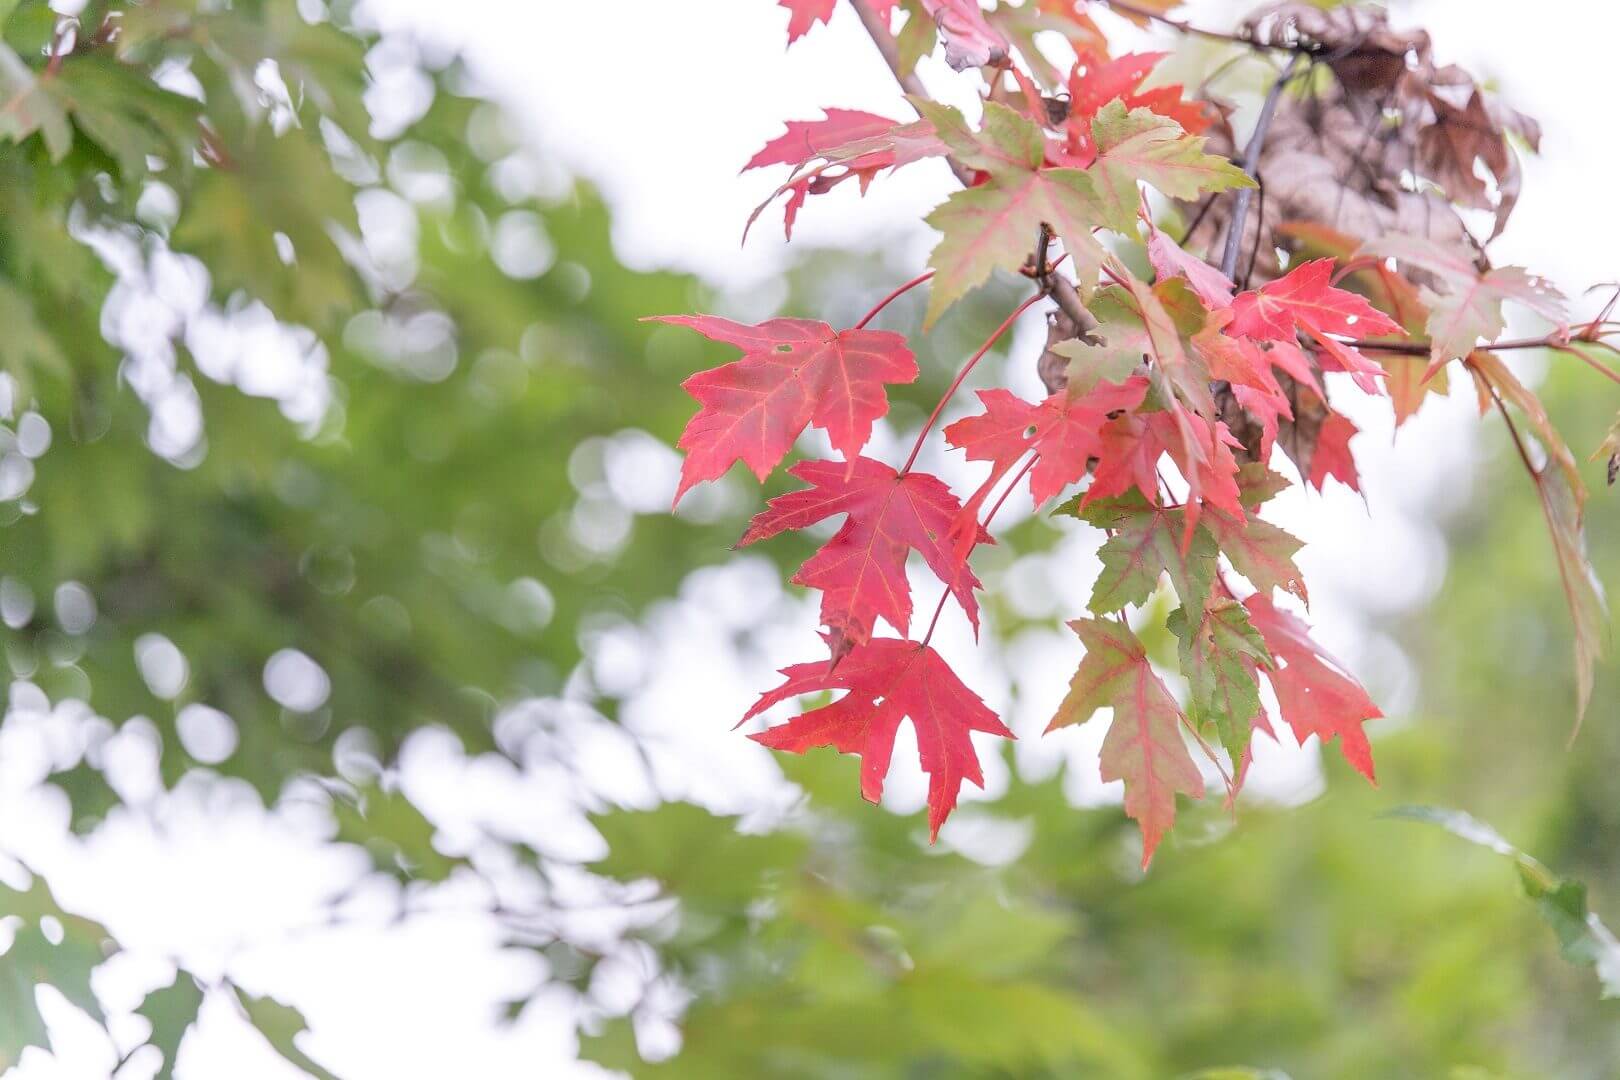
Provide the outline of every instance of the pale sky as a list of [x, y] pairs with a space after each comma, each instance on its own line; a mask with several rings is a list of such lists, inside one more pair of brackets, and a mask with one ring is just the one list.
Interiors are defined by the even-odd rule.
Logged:
[[[63, 842], [64, 807], [29, 788], [28, 760], [50, 741], [52, 712], [38, 708], [19, 721], [15, 703], [0, 743], [0, 822], [13, 852], [47, 868], [63, 902], [104, 918], [131, 951], [103, 981], [111, 1007], [129, 1009], [163, 974], [153, 956], [180, 953], [205, 972], [227, 968], [250, 989], [278, 994], [303, 1009], [313, 1029], [305, 1049], [347, 1080], [598, 1076], [597, 1070], [572, 1066], [568, 1016], [539, 1002], [511, 1029], [493, 1024], [499, 1002], [532, 984], [532, 969], [501, 951], [486, 920], [452, 913], [403, 928], [312, 931], [322, 894], [355, 872], [351, 856], [320, 851], [318, 825], [292, 811], [267, 817], [250, 799], [189, 789], [174, 794], [151, 822], [125, 815], [81, 849]], [[379, 20], [464, 50], [494, 93], [510, 104], [547, 156], [600, 185], [615, 209], [615, 245], [631, 265], [688, 269], [733, 288], [767, 281], [791, 256], [770, 213], [743, 249], [737, 245], [745, 215], [780, 178], [736, 170], [786, 119], [811, 118], [825, 105], [907, 115], [891, 78], [847, 10], [785, 52], [785, 13], [769, 0], [576, 0], [374, 0]], [[1431, 30], [1441, 57], [1464, 64], [1544, 124], [1543, 157], [1527, 164], [1523, 199], [1495, 254], [1548, 275], [1573, 294], [1588, 283], [1620, 277], [1620, 214], [1613, 212], [1613, 94], [1598, 90], [1620, 32], [1620, 7], [1583, 0], [1542, 0], [1532, 11], [1510, 0], [1431, 0], [1396, 7]], [[1370, 502], [1339, 488], [1320, 498], [1287, 500], [1281, 522], [1312, 542], [1303, 557], [1323, 637], [1355, 667], [1379, 669], [1389, 711], [1410, 700], [1412, 674], [1393, 645], [1365, 632], [1367, 614], [1404, 610], [1432, 596], [1445, 569], [1439, 533], [1416, 516], [1465, 498], [1474, 434], [1470, 403], [1460, 398], [1431, 407], [1393, 441], [1387, 418], [1357, 414], [1369, 434], [1356, 445]], [[770, 677], [768, 664], [728, 654], [725, 630], [768, 606], [774, 621], [759, 632], [772, 661], [791, 662], [814, 627], [813, 610], [756, 561], [691, 580], [676, 603], [630, 634], [639, 644], [598, 672], [638, 687], [624, 712], [631, 727], [660, 737], [660, 778], [676, 791], [731, 810], [770, 803], [779, 793], [768, 756], [728, 727]], [[586, 852], [595, 841], [543, 776], [521, 777], [457, 761], [442, 746], [422, 745], [405, 770], [411, 789], [454, 834], [483, 813], [534, 819]], [[897, 246], [920, 265], [930, 239], [913, 221], [951, 188], [943, 168], [925, 164], [878, 181], [863, 200], [849, 186], [805, 209], [794, 245]], [[1020, 689], [1013, 729], [1034, 731], [1062, 686], [1051, 676], [1078, 653], [1057, 633], [1025, 638], [999, 654], [973, 646], [961, 624], [944, 623], [939, 645], [992, 704]], [[181, 1080], [297, 1077], [216, 1003], [181, 1054]], [[20, 1074], [29, 1080], [106, 1077], [116, 1052], [53, 1002], [57, 1057], [30, 1051]], [[1282, 798], [1310, 793], [1314, 750], [1278, 751], [1256, 780]], [[1051, 588], [1038, 559], [1006, 586], [1080, 606], [1085, 596]], [[938, 97], [969, 101], [972, 83], [937, 64], [922, 71]], [[907, 810], [921, 803], [921, 774], [897, 767], [891, 803]], [[1019, 752], [1031, 761], [1092, 751], [1080, 737], [1065, 746], [1025, 739]], [[1062, 553], [1072, 567], [1089, 557], [1083, 538]], [[1231, 5], [1202, 3], [1191, 10], [1209, 22]], [[893, 430], [878, 432], [879, 451], [899, 445]], [[1028, 334], [1013, 364], [1030, 365]], [[1108, 797], [1082, 781], [1078, 797]], [[147, 1076], [136, 1061], [121, 1076]]]

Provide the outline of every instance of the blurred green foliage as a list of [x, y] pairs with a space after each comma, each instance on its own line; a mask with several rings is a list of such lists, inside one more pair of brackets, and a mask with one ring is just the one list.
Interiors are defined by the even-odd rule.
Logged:
[[[494, 726], [502, 707], [562, 694], [610, 724], [619, 704], [590, 683], [593, 630], [638, 619], [696, 569], [721, 562], [763, 493], [728, 480], [671, 515], [658, 500], [627, 499], [612, 475], [667, 450], [692, 409], [678, 382], [716, 357], [700, 339], [638, 321], [644, 315], [750, 304], [849, 323], [906, 270], [824, 252], [804, 259], [783, 297], [717, 297], [686, 276], [628, 270], [613, 252], [606, 209], [586, 186], [549, 184], [495, 107], [463, 94], [460, 68], [407, 61], [434, 92], [393, 126], [373, 119], [371, 74], [389, 55], [342, 4], [307, 4], [90, 1], [74, 23], [29, 0], [0, 6], [0, 312], [8, 407], [0, 427], [0, 635], [18, 709], [31, 683], [53, 703], [86, 701], [78, 745], [44, 777], [71, 796], [75, 828], [92, 830], [121, 799], [103, 751], [112, 732], [140, 717], [156, 731], [165, 782], [203, 771], [248, 782], [269, 802], [295, 777], [317, 776], [331, 793], [335, 842], [365, 848], [377, 870], [419, 889], [485, 868], [434, 846], [434, 825], [391, 783], [394, 755], [413, 731], [447, 727], [470, 753], [526, 759]], [[1558, 872], [1583, 881], [1599, 914], [1620, 904], [1619, 700], [1605, 671], [1580, 739], [1563, 749], [1573, 692], [1565, 614], [1535, 497], [1498, 429], [1487, 468], [1450, 532], [1447, 586], [1425, 614], [1392, 628], [1422, 675], [1421, 709], [1377, 733], [1381, 787], [1369, 790], [1330, 761], [1326, 794], [1301, 809], [1194, 809], [1144, 879], [1119, 810], [1070, 806], [1061, 776], [1015, 777], [1005, 796], [960, 811], [993, 862], [924, 844], [921, 822], [858, 802], [852, 764], [822, 752], [781, 762], [804, 799], [788, 820], [768, 829], [681, 803], [594, 813], [607, 854], [581, 868], [507, 837], [493, 837], [542, 885], [589, 869], [633, 917], [617, 948], [651, 959], [647, 993], [626, 1013], [595, 980], [609, 954], [563, 935], [513, 934], [578, 994], [584, 1056], [642, 1077], [749, 1077], [1614, 1077], [1620, 1032], [1589, 971], [1566, 965], [1502, 862], [1445, 834], [1383, 819], [1402, 802], [1459, 806], [1491, 821]], [[99, 924], [62, 910], [42, 880], [0, 893], [14, 940], [0, 959], [0, 1066], [48, 1038], [33, 992], [45, 982], [100, 1019], [89, 973], [116, 946]], [[328, 1075], [296, 1046], [305, 1021], [293, 1006], [182, 972], [141, 1006], [167, 1074], [206, 993], [228, 995], [282, 1055], [317, 1076]], [[962, 355], [1002, 314], [1012, 293], [996, 285], [915, 342], [925, 377], [896, 394], [894, 425], [917, 424]], [[265, 326], [264, 311], [315, 375], [316, 408], [255, 389], [252, 351], [221, 368], [201, 327]], [[1615, 408], [1555, 359], [1547, 399], [1575, 446], [1598, 444]], [[327, 677], [327, 692], [288, 704], [266, 692], [266, 664], [287, 648], [307, 653]], [[1620, 581], [1620, 502], [1600, 491], [1588, 515], [1599, 573]], [[184, 710], [203, 705], [229, 716], [237, 742], [219, 753], [184, 735]], [[1011, 530], [992, 562], [1050, 545], [1057, 530], [1038, 519]], [[993, 622], [1009, 638], [1031, 620], [991, 597]], [[764, 552], [790, 568], [814, 541], [799, 537]], [[912, 331], [921, 312], [911, 296], [882, 319]], [[171, 431], [189, 401], [199, 421], [189, 441]], [[1561, 878], [1547, 880], [1558, 911], [1576, 911]]]

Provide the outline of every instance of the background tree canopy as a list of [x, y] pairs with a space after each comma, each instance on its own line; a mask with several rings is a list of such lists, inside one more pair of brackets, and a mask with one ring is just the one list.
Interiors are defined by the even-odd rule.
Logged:
[[[776, 581], [814, 549], [805, 539], [740, 556], [728, 550], [759, 503], [749, 486], [721, 482], [669, 512], [677, 436], [693, 408], [678, 383], [712, 359], [712, 348], [642, 316], [711, 308], [759, 318], [780, 310], [849, 322], [911, 268], [899, 254], [812, 253], [773, 291], [723, 292], [683, 274], [630, 269], [616, 256], [603, 199], [549, 167], [452, 54], [414, 47], [342, 1], [90, 0], [68, 17], [37, 0], [0, 2], [0, 611], [10, 686], [0, 744], [0, 908], [11, 944], [0, 958], [0, 1065], [51, 1076], [50, 1051], [94, 1074], [204, 1076], [191, 1025], [249, 1023], [289, 1067], [318, 1077], [382, 1075], [368, 1057], [322, 1055], [330, 1031], [255, 958], [312, 934], [340, 968], [345, 934], [381, 933], [383, 964], [418, 965], [410, 929], [459, 911], [487, 927], [484, 944], [524, 958], [498, 1026], [572, 1034], [582, 1059], [641, 1077], [1264, 1077], [1607, 1077], [1620, 1059], [1615, 943], [1584, 922], [1583, 880], [1598, 911], [1620, 916], [1619, 716], [1612, 674], [1601, 672], [1584, 730], [1568, 752], [1569, 630], [1542, 520], [1503, 432], [1491, 430], [1470, 496], [1444, 519], [1449, 567], [1432, 602], [1374, 627], [1421, 683], [1374, 733], [1380, 787], [1354, 782], [1333, 756], [1314, 799], [1195, 808], [1143, 877], [1121, 811], [1057, 763], [1008, 754], [995, 797], [966, 805], [932, 850], [921, 817], [855, 801], [854, 764], [823, 751], [773, 765], [726, 728], [732, 701], [648, 700], [661, 649], [699, 665], [685, 685], [761, 670], [815, 621]], [[271, 938], [157, 945], [121, 907], [138, 893], [151, 903], [274, 850], [284, 834], [321, 868], [314, 920], [300, 907]], [[915, 341], [922, 378], [895, 390], [890, 432], [915, 431], [963, 356], [999, 319], [1017, 290], [998, 280]], [[1061, 572], [1072, 530], [1033, 515], [1006, 533], [985, 574], [1003, 584]], [[1616, 401], [1556, 361], [1539, 389], [1575, 447], [1598, 445]], [[1550, 866], [1512, 860], [1387, 815], [1403, 803], [1463, 807]], [[988, 633], [1008, 658], [1050, 640], [1058, 621], [1008, 588], [989, 606]], [[1620, 502], [1599, 491], [1587, 509], [1594, 564], [1620, 581]], [[213, 818], [218, 862], [178, 874], [163, 848]], [[922, 301], [908, 296], [883, 324], [915, 330]], [[1032, 368], [1033, 337], [1004, 346], [1008, 367]]]

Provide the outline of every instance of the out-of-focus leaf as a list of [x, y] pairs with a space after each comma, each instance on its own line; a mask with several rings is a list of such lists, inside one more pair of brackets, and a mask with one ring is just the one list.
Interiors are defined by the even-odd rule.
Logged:
[[738, 832], [735, 817], [717, 816], [689, 803], [667, 803], [647, 812], [623, 810], [594, 815], [591, 820], [608, 845], [608, 855], [589, 865], [594, 872], [624, 881], [650, 877], [679, 899], [703, 909], [736, 910], [746, 905], [771, 873], [794, 865], [804, 848], [804, 840], [789, 833], [751, 835]]
[[148, 994], [135, 1013], [149, 1021], [152, 1030], [146, 1042], [161, 1052], [163, 1061], [153, 1080], [171, 1080], [180, 1045], [186, 1033], [196, 1021], [204, 996], [196, 981], [182, 970], [177, 973], [173, 983]]
[[307, 1056], [296, 1044], [297, 1037], [307, 1031], [307, 1025], [301, 1012], [270, 997], [251, 995], [232, 983], [232, 989], [249, 1022], [281, 1057], [316, 1080], [339, 1080], [336, 1076]]
[[200, 132], [198, 121], [202, 108], [195, 100], [159, 87], [145, 72], [100, 56], [83, 56], [65, 63], [50, 85], [51, 92], [87, 137], [117, 162], [122, 181], [128, 185], [131, 196], [138, 194], [138, 185], [148, 174], [148, 157], [159, 158], [178, 173], [190, 170]]
[[343, 795], [334, 799], [333, 811], [338, 827], [336, 838], [338, 842], [355, 844], [366, 849], [378, 870], [405, 880], [440, 882], [447, 880], [456, 867], [464, 864], [465, 860], [444, 855], [432, 843], [435, 827], [401, 791], [369, 786], [352, 798]]
[[0, 916], [21, 919], [10, 948], [0, 958], [0, 1067], [16, 1063], [23, 1049], [29, 1046], [49, 1047], [48, 1037], [35, 1000], [35, 987], [48, 984], [98, 1022], [106, 1022], [102, 1007], [91, 986], [90, 975], [111, 950], [109, 933], [101, 924], [63, 910], [42, 878], [35, 876], [26, 892], [0, 884]]
[[1569, 962], [1595, 968], [1604, 998], [1620, 996], [1620, 941], [1588, 906], [1586, 885], [1582, 882], [1560, 877], [1503, 838], [1495, 829], [1460, 810], [1422, 806], [1404, 806], [1390, 812], [1389, 816], [1437, 825], [1463, 839], [1514, 861], [1526, 896], [1534, 902], [1542, 918], [1551, 926], [1558, 938], [1562, 954]]
[[52, 161], [61, 161], [72, 147], [72, 131], [66, 113], [33, 71], [9, 46], [0, 43], [0, 136], [20, 143], [39, 131]]
[[[325, 328], [341, 313], [352, 311], [361, 299], [359, 279], [334, 240], [334, 229], [355, 230], [354, 190], [333, 172], [327, 151], [306, 132], [296, 128], [277, 137], [261, 129], [240, 143], [225, 147], [232, 167], [199, 171], [188, 205], [170, 236], [174, 248], [200, 257], [223, 290], [243, 289], [289, 320]], [[290, 247], [291, 262], [286, 260], [280, 236]]]
[[[1603, 589], [1587, 555], [1584, 520], [1587, 492], [1577, 462], [1537, 396], [1522, 384], [1495, 354], [1477, 349], [1467, 357], [1467, 367], [1475, 379], [1482, 411], [1494, 401], [1515, 405], [1529, 420], [1547, 459], [1538, 465], [1532, 458], [1525, 463], [1540, 500], [1554, 549], [1563, 589], [1573, 624], [1577, 699], [1576, 731], [1584, 718], [1590, 701], [1596, 665], [1606, 651], [1608, 632], [1607, 609]], [[1522, 440], [1515, 429], [1513, 439]]]

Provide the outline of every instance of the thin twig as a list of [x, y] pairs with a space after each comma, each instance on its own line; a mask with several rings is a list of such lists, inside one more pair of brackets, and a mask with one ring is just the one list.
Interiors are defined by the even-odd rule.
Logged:
[[[1422, 339], [1399, 342], [1391, 342], [1361, 339], [1352, 339], [1341, 343], [1358, 350], [1424, 356], [1430, 355], [1432, 348], [1431, 343]], [[1542, 348], [1572, 352], [1577, 350], [1563, 348], [1560, 341], [1550, 336], [1538, 338], [1523, 338], [1480, 345], [1476, 348], [1483, 351], [1497, 351]], [[1605, 374], [1620, 383], [1620, 374], [1605, 369]]]
[[1256, 213], [1257, 223], [1256, 234], [1252, 243], [1247, 268], [1243, 276], [1241, 287], [1244, 291], [1248, 290], [1256, 267], [1258, 252], [1264, 230], [1266, 188], [1257, 170], [1255, 176], [1257, 185], [1258, 201]]
[[1178, 242], [1179, 246], [1186, 247], [1189, 241], [1213, 206], [1217, 198], [1217, 194], [1211, 193], [1203, 198], [1193, 219]]
[[962, 367], [939, 401], [923, 426], [907, 459], [900, 471], [901, 476], [908, 474], [917, 458], [928, 434], [948, 403], [977, 364], [1019, 317], [1030, 307], [1045, 296], [1044, 292], [1036, 292], [1016, 308], [992, 333], [978, 350]]
[[1242, 46], [1255, 50], [1292, 52], [1297, 55], [1311, 55], [1320, 51], [1318, 46], [1310, 42], [1278, 43], [1259, 41], [1247, 33], [1224, 32], [1197, 26], [1147, 7], [1140, 6], [1127, 0], [1101, 0], [1105, 5], [1116, 12], [1160, 23], [1184, 34]]
[[1533, 463], [1527, 447], [1503, 401], [1494, 385], [1488, 385], [1489, 392], [1508, 429], [1513, 443], [1523, 464], [1533, 480], [1539, 484], [1540, 472]]
[[[914, 98], [931, 99], [926, 88], [914, 72], [903, 71], [897, 44], [884, 19], [876, 13], [867, 0], [848, 0], [902, 89]], [[1085, 307], [1073, 285], [1064, 277], [1049, 272], [1040, 279], [1044, 294], [1050, 297], [1077, 328], [1082, 337], [1088, 336], [1099, 324]], [[974, 171], [948, 155], [946, 161], [958, 181], [965, 187], [971, 187], [975, 181]]]
[[1043, 224], [1038, 232], [1035, 260], [1035, 277], [1043, 292], [1052, 299], [1075, 327], [1081, 337], [1089, 341], [1092, 333], [1099, 325], [1096, 319], [1082, 303], [1072, 283], [1055, 271], [1055, 264], [1050, 264], [1046, 258], [1052, 236], [1049, 226]]
[[[930, 99], [931, 95], [915, 72], [908, 72], [903, 69], [896, 40], [890, 32], [884, 18], [878, 15], [866, 0], [849, 0], [850, 4], [899, 84], [907, 94], [920, 99]], [[974, 176], [973, 171], [949, 155], [946, 160], [954, 175], [965, 188], [972, 185]]]
[[[1254, 178], [1267, 133], [1284, 87], [1291, 80], [1302, 57], [1296, 52], [1283, 72], [1274, 82], [1265, 100], [1253, 134], [1244, 151], [1240, 166], [1247, 176]], [[1244, 225], [1253, 188], [1242, 188], [1236, 192], [1221, 265], [1221, 273], [1230, 280], [1234, 279]]]

